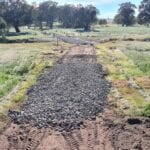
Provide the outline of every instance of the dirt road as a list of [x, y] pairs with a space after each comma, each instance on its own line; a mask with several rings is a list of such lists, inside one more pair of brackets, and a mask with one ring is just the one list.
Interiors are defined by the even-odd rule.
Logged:
[[76, 46], [78, 47], [73, 47], [66, 57], [57, 65], [51, 70], [46, 70], [40, 78], [35, 86], [29, 91], [28, 96], [29, 96], [28, 101], [24, 103], [20, 112], [10, 112], [10, 116], [14, 122], [8, 127], [0, 137], [0, 150], [126, 150], [130, 149], [137, 150], [149, 150], [150, 146], [150, 120], [146, 118], [127, 118], [118, 114], [115, 114], [111, 107], [107, 102], [107, 96], [110, 87], [109, 82], [104, 79], [105, 73], [100, 65], [96, 64], [96, 60], [95, 51], [92, 46]]

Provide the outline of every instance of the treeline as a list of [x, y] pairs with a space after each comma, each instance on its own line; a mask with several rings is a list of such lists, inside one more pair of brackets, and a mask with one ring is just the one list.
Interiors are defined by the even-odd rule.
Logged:
[[[37, 6], [35, 2], [31, 5], [29, 4], [24, 0], [0, 0], [0, 34], [2, 34], [6, 32], [10, 27], [14, 27], [16, 31], [17, 32], [21, 32], [20, 31], [19, 27], [27, 25], [29, 28], [32, 24], [33, 25], [40, 28], [41, 29], [46, 26], [46, 27], [51, 29], [53, 28], [53, 24], [55, 21], [60, 22], [62, 27], [65, 28], [82, 28], [87, 31], [91, 29], [90, 28], [92, 23], [97, 22], [101, 25], [103, 25], [107, 24], [107, 20], [105, 19], [97, 19], [97, 15], [99, 12], [96, 7], [92, 6], [93, 5], [84, 6], [80, 4], [81, 5], [66, 5], [60, 6], [57, 2], [49, 0], [43, 2], [38, 5]], [[136, 23], [148, 25], [150, 24], [150, 0], [142, 0], [142, 1], [139, 7], [138, 6], [139, 13], [137, 17], [135, 17], [135, 13], [137, 8], [135, 5], [130, 2], [128, 2], [120, 4], [120, 7], [117, 14], [114, 19], [114, 22], [123, 26], [130, 26]]]
[[97, 16], [98, 12], [97, 8], [91, 5], [86, 6], [80, 5], [74, 6], [76, 5], [69, 5], [59, 6], [57, 2], [51, 1], [46, 1], [39, 4], [39, 7], [35, 4], [30, 5], [24, 0], [2, 0], [4, 1], [0, 1], [0, 23], [1, 28], [5, 28], [7, 26], [8, 28], [12, 26], [15, 28], [16, 32], [20, 32], [20, 31], [19, 27], [25, 25], [29, 26], [33, 24], [40, 27], [42, 30], [43, 26], [46, 26], [52, 29], [54, 21], [60, 22], [64, 28], [84, 28], [84, 30], [90, 30], [90, 28], [91, 24], [95, 22], [97, 20]]
[[131, 3], [132, 2], [128, 2], [120, 4], [120, 9], [119, 7], [118, 14], [115, 16], [114, 21], [115, 23], [120, 24], [123, 26], [130, 26], [136, 23], [148, 25], [150, 24], [150, 0], [142, 0], [142, 1], [139, 7], [138, 6], [139, 13], [137, 17], [135, 17], [135, 10], [137, 9], [136, 5]]

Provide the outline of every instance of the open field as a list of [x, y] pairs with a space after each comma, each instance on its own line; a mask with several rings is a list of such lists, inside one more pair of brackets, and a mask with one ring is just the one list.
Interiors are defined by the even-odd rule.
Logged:
[[135, 39], [145, 39], [150, 38], [149, 32], [150, 34], [150, 28], [142, 26], [138, 27], [130, 27], [112, 26], [102, 26], [96, 25], [98, 26], [93, 26], [90, 32], [84, 32], [83, 29], [55, 29], [47, 31], [47, 33], [53, 33], [71, 36], [86, 38], [90, 40], [114, 39], [130, 39], [128, 38]]
[[[91, 40], [98, 43], [106, 39], [118, 39], [118, 41], [114, 42], [105, 43], [100, 45], [100, 51], [97, 53], [106, 59], [104, 63], [111, 73], [112, 80], [128, 80], [132, 77], [136, 83], [147, 93], [150, 91], [149, 87], [150, 81], [149, 82], [150, 72], [150, 60], [149, 62], [150, 54], [150, 46], [149, 42], [142, 41], [150, 38], [149, 34], [150, 28], [142, 26], [134, 27], [109, 26], [101, 26], [95, 25], [97, 26], [92, 26], [92, 31], [88, 32], [84, 32], [80, 29], [76, 30], [77, 29], [67, 29], [55, 28], [52, 30], [45, 30], [42, 32], [36, 29], [35, 30], [31, 29], [21, 28], [22, 32], [18, 34], [15, 34], [13, 29], [9, 30], [12, 31], [8, 34], [7, 39], [11, 40], [26, 39], [40, 39], [47, 38], [52, 39], [53, 34], [58, 34], [60, 35], [76, 37], [88, 40]], [[24, 80], [25, 76], [35, 67], [35, 60], [39, 60], [39, 54], [45, 51], [49, 53], [57, 53], [52, 51], [52, 47], [53, 47], [51, 43], [21, 43], [15, 44], [1, 44], [0, 47], [0, 98], [2, 102], [3, 97], [7, 95], [14, 87]], [[139, 106], [144, 105], [148, 103], [143, 100], [144, 98], [149, 99], [148, 94], [144, 95], [131, 95], [135, 98], [131, 98], [129, 93], [129, 99], [135, 103]], [[126, 39], [131, 39], [138, 40], [142, 40], [140, 41], [126, 41]], [[114, 60], [110, 60], [112, 55], [114, 56]], [[58, 53], [53, 55], [57, 57]]]
[[124, 27], [120, 26], [112, 25], [105, 26], [93, 25], [90, 32], [84, 32], [83, 29], [73, 29], [67, 28], [69, 29], [61, 28], [56, 28], [54, 25], [54, 29], [41, 31], [38, 28], [34, 29], [28, 29], [24, 27], [24, 29], [22, 26], [21, 31], [23, 32], [15, 34], [14, 29], [11, 29], [9, 34], [7, 35], [7, 39], [10, 40], [27, 39], [46, 38], [50, 38], [50, 40], [53, 36], [53, 34], [57, 34], [66, 36], [70, 36], [79, 38], [86, 39], [93, 41], [97, 41], [109, 39], [113, 39], [134, 40], [134, 39], [139, 40], [148, 40], [150, 37], [149, 32], [150, 34], [150, 28], [143, 26]]
[[[23, 149], [36, 150], [52, 150], [56, 149], [61, 150], [96, 150], [99, 148], [107, 150], [130, 149], [140, 148], [145, 150], [149, 150], [150, 143], [149, 142], [150, 132], [149, 128], [150, 106], [150, 36], [150, 28], [144, 27], [131, 27], [109, 26], [105, 27], [97, 26], [92, 26], [93, 30], [89, 32], [83, 32], [83, 30], [69, 29], [61, 29], [46, 30], [42, 31], [22, 28], [22, 33], [14, 35], [13, 30], [11, 34], [7, 36], [7, 40], [14, 42], [0, 44], [0, 133], [0, 144], [3, 150]], [[56, 46], [56, 38], [53, 38], [53, 34], [63, 35], [73, 39], [70, 40], [75, 41], [73, 38], [85, 39], [87, 41], [92, 41], [94, 45], [69, 44], [61, 41]], [[45, 39], [51, 39], [51, 42], [37, 42], [29, 43], [28, 39]], [[16, 43], [20, 39], [24, 40]]]

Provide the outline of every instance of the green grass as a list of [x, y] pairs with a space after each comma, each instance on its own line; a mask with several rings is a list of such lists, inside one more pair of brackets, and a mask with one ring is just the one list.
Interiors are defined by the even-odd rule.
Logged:
[[52, 35], [46, 35], [42, 33], [43, 32], [38, 29], [32, 30], [34, 29], [27, 29], [23, 27], [20, 27], [21, 32], [20, 33], [16, 33], [14, 29], [12, 27], [9, 32], [6, 36], [6, 37], [8, 41], [19, 40], [33, 39], [42, 38], [52, 38]]
[[148, 117], [150, 117], [150, 104], [148, 105], [146, 105], [144, 109], [141, 113], [141, 115]]
[[125, 27], [113, 25], [107, 26], [93, 25], [90, 32], [84, 32], [83, 29], [63, 29], [59, 28], [50, 30], [47, 30], [46, 32], [59, 34], [71, 36], [77, 37], [84, 38], [91, 40], [110, 39], [110, 38], [115, 39], [115, 38], [120, 39], [130, 39], [128, 38], [135, 39], [143, 39], [150, 38], [150, 28], [143, 26], [141, 26]]
[[[102, 64], [107, 68], [109, 73], [109, 77], [111, 80], [126, 101], [127, 100], [133, 106], [136, 110], [137, 114], [139, 114], [145, 116], [150, 116], [150, 111], [148, 110], [149, 108], [150, 102], [145, 100], [144, 96], [139, 92], [136, 88], [129, 86], [128, 81], [130, 77], [132, 77], [138, 85], [137, 81], [141, 82], [141, 86], [145, 91], [149, 91], [150, 87], [150, 79], [149, 81], [150, 73], [149, 65], [150, 63], [150, 54], [149, 50], [150, 44], [145, 42], [131, 42], [118, 41], [116, 42], [110, 42], [102, 44], [97, 45], [97, 51], [98, 61]], [[114, 47], [114, 49], [111, 48]], [[132, 113], [131, 109], [130, 111]]]
[[122, 46], [121, 50], [131, 59], [132, 59], [135, 65], [146, 75], [150, 75], [150, 44], [145, 42], [131, 42], [133, 43], [126, 42], [122, 42]]
[[0, 44], [0, 98], [4, 97], [9, 92], [21, 81], [22, 81], [31, 70], [34, 69], [35, 65], [35, 61], [39, 56], [40, 53], [45, 51], [49, 52], [53, 52], [52, 51], [51, 49], [52, 45], [48, 43], [38, 43], [26, 44], [20, 43], [22, 44]]
[[[55, 23], [54, 29], [50, 29], [41, 31], [37, 28], [35, 30], [31, 29], [28, 29], [21, 27], [21, 33], [18, 33], [16, 34], [14, 29], [12, 28], [11, 27], [10, 32], [7, 36], [7, 39], [10, 40], [26, 39], [35, 38], [51, 38], [53, 37], [53, 33], [68, 36], [78, 37], [89, 40], [93, 40], [97, 41], [107, 39], [136, 39], [140, 40], [141, 39], [145, 39], [150, 38], [150, 28], [143, 26], [124, 27], [115, 25], [99, 26], [101, 25], [93, 25], [90, 32], [84, 32], [84, 30], [82, 29], [73, 29], [67, 28], [69, 29], [59, 28], [58, 23]], [[44, 33], [42, 32], [49, 33], [49, 35], [42, 34]]]

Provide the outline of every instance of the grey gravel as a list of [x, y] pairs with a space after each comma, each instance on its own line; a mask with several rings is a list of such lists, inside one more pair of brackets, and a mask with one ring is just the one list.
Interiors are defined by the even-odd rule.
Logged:
[[57, 35], [56, 36], [58, 39], [68, 43], [76, 44], [83, 45], [94, 45], [94, 42], [87, 41], [82, 39], [70, 37]]
[[109, 91], [110, 87], [110, 82], [106, 81], [104, 77], [106, 73], [103, 70], [100, 64], [93, 63], [89, 63], [86, 61], [78, 61], [75, 63], [64, 63], [55, 65], [52, 69], [45, 70], [45, 71], [38, 80], [37, 84], [31, 88], [28, 92], [28, 99], [23, 105], [20, 112], [12, 111], [10, 110], [8, 113], [10, 117], [14, 122], [19, 124], [24, 123], [33, 123], [33, 125], [39, 128], [46, 127], [51, 127], [59, 131], [70, 131], [75, 129], [79, 129], [83, 123], [84, 119], [89, 119], [93, 120], [97, 114], [103, 111], [103, 108], [106, 103], [107, 95]]

